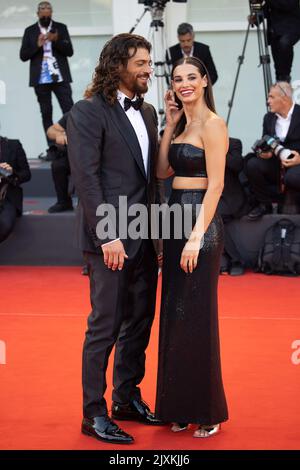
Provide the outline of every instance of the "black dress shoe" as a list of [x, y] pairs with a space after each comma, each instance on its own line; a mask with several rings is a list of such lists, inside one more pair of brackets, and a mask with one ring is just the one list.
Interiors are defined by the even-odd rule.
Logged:
[[128, 420], [141, 422], [145, 424], [154, 425], [163, 425], [164, 423], [156, 418], [149, 408], [147, 404], [141, 400], [132, 400], [130, 403], [124, 404], [113, 402], [112, 407], [112, 418], [118, 420]]
[[83, 418], [81, 430], [83, 434], [93, 437], [104, 442], [112, 443], [117, 444], [129, 444], [133, 442], [134, 438], [119, 428], [117, 424], [115, 423], [106, 415], [106, 416], [95, 417], [91, 418]]
[[260, 218], [264, 215], [270, 213], [272, 213], [272, 205], [270, 204], [266, 204], [260, 203], [260, 204], [249, 212], [247, 216], [249, 220], [256, 220]]
[[72, 201], [67, 201], [65, 202], [58, 202], [52, 206], [48, 209], [48, 213], [56, 213], [73, 210], [73, 208]]
[[89, 269], [87, 265], [83, 265], [81, 273], [82, 275], [87, 276], [89, 275]]
[[243, 275], [245, 271], [244, 267], [241, 262], [235, 261], [237, 262], [232, 262], [230, 267], [229, 274], [232, 276], [236, 276]]

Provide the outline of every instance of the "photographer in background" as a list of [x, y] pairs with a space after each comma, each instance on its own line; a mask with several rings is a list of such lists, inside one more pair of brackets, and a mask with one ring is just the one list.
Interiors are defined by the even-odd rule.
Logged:
[[254, 194], [257, 204], [248, 214], [248, 219], [255, 220], [266, 214], [272, 212], [272, 202], [280, 202], [282, 197], [280, 193], [280, 182], [281, 174], [280, 169], [283, 168], [283, 181], [285, 189], [293, 192], [297, 199], [300, 195], [300, 106], [293, 102], [293, 98], [291, 85], [286, 82], [279, 82], [271, 87], [268, 97], [268, 103], [270, 111], [265, 115], [263, 123], [263, 136], [267, 135], [278, 138], [284, 147], [291, 150], [292, 158], [283, 161], [275, 155], [273, 150], [270, 148], [261, 152], [259, 150], [255, 153], [248, 154], [245, 158], [245, 171], [249, 181], [250, 186]]
[[212, 57], [210, 51], [209, 46], [203, 43], [198, 42], [194, 41], [195, 35], [192, 24], [186, 23], [182, 23], [177, 27], [177, 32], [179, 43], [169, 48], [166, 53], [166, 59], [168, 64], [173, 65], [180, 59], [184, 57], [194, 56], [202, 61], [206, 67], [209, 73], [210, 78], [213, 85], [217, 81], [218, 77], [217, 71]]
[[[52, 20], [52, 5], [48, 2], [39, 2], [37, 13], [39, 20], [38, 22], [26, 28], [24, 34], [20, 51], [20, 57], [22, 61], [30, 60], [30, 81], [29, 85], [34, 88], [40, 107], [45, 133], [49, 127], [53, 124], [52, 115], [52, 91], [56, 96], [63, 113], [69, 112], [73, 104], [70, 82], [72, 82], [69, 66], [67, 58], [73, 56], [73, 49], [70, 37], [66, 25], [56, 22]], [[53, 142], [47, 137], [48, 147], [46, 160], [52, 160], [55, 156], [55, 149], [51, 148]]]
[[[267, 20], [267, 25], [268, 43], [270, 44], [275, 68], [276, 77], [276, 81], [282, 81], [291, 82], [291, 72], [294, 54], [293, 49], [294, 45], [300, 40], [300, 4], [299, 0], [250, 0], [250, 6], [251, 10], [262, 10]], [[256, 24], [256, 20], [255, 15], [250, 15], [249, 20], [251, 24]]]
[[226, 157], [225, 175], [223, 192], [218, 205], [218, 212], [221, 216], [223, 221], [225, 231], [224, 236], [224, 248], [221, 265], [221, 273], [228, 273], [233, 276], [242, 275], [245, 269], [243, 260], [241, 257], [234, 240], [231, 236], [227, 226], [230, 222], [243, 216], [249, 211], [249, 207], [247, 195], [240, 179], [240, 175], [243, 169], [242, 144], [240, 139], [229, 137], [229, 148]]
[[293, 60], [293, 46], [300, 40], [300, 5], [299, 0], [267, 0], [266, 5], [266, 15], [268, 23], [268, 36], [274, 62], [277, 81], [285, 81], [290, 82], [291, 78], [291, 72]]
[[26, 155], [20, 142], [17, 140], [8, 139], [0, 136], [0, 242], [4, 241], [12, 231], [15, 223], [16, 217], [22, 215], [23, 192], [20, 186], [23, 183], [30, 180], [31, 174]]
[[66, 135], [67, 119], [69, 113], [65, 113], [59, 121], [51, 126], [47, 131], [47, 137], [56, 143], [58, 150], [56, 159], [52, 161], [51, 166], [53, 180], [57, 197], [57, 202], [47, 210], [50, 213], [54, 213], [73, 210], [72, 199], [69, 193], [69, 186], [70, 168], [67, 150], [67, 137]]

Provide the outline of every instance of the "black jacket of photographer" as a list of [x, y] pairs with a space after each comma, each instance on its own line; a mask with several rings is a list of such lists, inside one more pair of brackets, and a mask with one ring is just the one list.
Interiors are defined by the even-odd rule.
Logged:
[[[294, 150], [300, 153], [300, 106], [297, 104], [295, 104], [291, 119], [291, 120], [287, 135], [285, 139], [282, 143], [284, 147], [289, 149]], [[277, 119], [278, 119], [276, 113], [269, 112], [264, 116], [263, 127], [263, 135], [269, 135], [273, 137], [276, 136], [276, 132], [275, 128]]]
[[0, 186], [0, 190], [8, 180], [8, 185], [5, 200], [9, 201], [16, 209], [18, 215], [22, 214], [23, 191], [19, 185], [31, 179], [31, 174], [25, 152], [19, 140], [8, 139], [0, 136], [0, 163], [8, 163], [13, 169], [13, 175], [6, 181], [2, 179]]
[[265, 15], [267, 19], [268, 25], [268, 35], [270, 41], [270, 35], [281, 36], [287, 34], [287, 33], [298, 34], [300, 35], [300, 4], [299, 0], [267, 0], [264, 9]]
[[[38, 38], [40, 34], [40, 30], [38, 22], [26, 28], [24, 34], [20, 51], [20, 57], [22, 61], [26, 61], [30, 60], [30, 75], [29, 86], [38, 86], [40, 77], [43, 55], [43, 47], [38, 47]], [[70, 70], [67, 58], [73, 56], [73, 46], [68, 31], [67, 26], [61, 23], [52, 20], [52, 26], [51, 31], [58, 33], [58, 40], [52, 42], [52, 51], [53, 55], [56, 59], [64, 82], [68, 83], [72, 82]]]
[[[217, 71], [211, 54], [209, 46], [203, 43], [198, 42], [194, 41], [193, 46], [194, 47], [193, 52], [193, 56], [201, 60], [205, 65], [208, 71], [212, 84], [213, 84], [217, 81], [218, 77]], [[179, 59], [183, 58], [183, 53], [179, 42], [177, 45], [171, 46], [167, 52], [166, 57], [167, 63], [170, 65], [174, 65]]]

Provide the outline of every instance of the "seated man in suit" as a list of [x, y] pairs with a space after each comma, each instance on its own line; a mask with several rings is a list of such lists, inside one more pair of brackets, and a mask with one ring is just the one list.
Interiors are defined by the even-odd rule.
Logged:
[[271, 87], [268, 98], [268, 103], [270, 111], [265, 115], [263, 125], [263, 135], [276, 136], [284, 147], [291, 150], [293, 157], [290, 159], [282, 161], [271, 151], [259, 153], [258, 152], [249, 154], [245, 157], [245, 169], [250, 185], [255, 197], [257, 204], [248, 214], [248, 219], [255, 220], [264, 215], [272, 212], [272, 202], [280, 202], [282, 198], [280, 191], [281, 167], [283, 172], [283, 183], [286, 191], [293, 191], [296, 196], [300, 198], [300, 106], [294, 103], [291, 85], [286, 82], [279, 82]]
[[226, 161], [225, 175], [223, 192], [218, 207], [218, 212], [222, 217], [225, 229], [224, 250], [221, 269], [222, 272], [228, 271], [230, 275], [240, 275], [244, 273], [244, 263], [226, 226], [230, 222], [241, 217], [247, 213], [249, 209], [249, 205], [247, 197], [242, 184], [239, 178], [240, 174], [243, 169], [242, 142], [238, 139], [234, 138], [230, 138], [228, 151]]
[[20, 184], [30, 180], [31, 174], [24, 150], [20, 142], [17, 140], [8, 139], [0, 136], [0, 242], [4, 241], [12, 231], [15, 223], [16, 217], [22, 215], [22, 204], [23, 196]]
[[187, 23], [183, 23], [178, 26], [177, 31], [179, 43], [173, 46], [168, 49], [166, 55], [167, 63], [171, 65], [175, 64], [180, 58], [185, 57], [192, 56], [196, 57], [202, 61], [206, 67], [209, 73], [212, 84], [214, 84], [217, 80], [218, 76], [214, 62], [210, 52], [209, 46], [205, 44], [198, 42], [194, 41], [195, 34], [192, 25]]
[[67, 150], [67, 138], [66, 133], [68, 112], [64, 114], [58, 122], [49, 127], [47, 134], [48, 138], [54, 141], [58, 147], [57, 158], [53, 160], [51, 164], [52, 176], [57, 196], [57, 202], [47, 210], [50, 213], [54, 213], [73, 210], [72, 199], [68, 191], [70, 172], [70, 168]]

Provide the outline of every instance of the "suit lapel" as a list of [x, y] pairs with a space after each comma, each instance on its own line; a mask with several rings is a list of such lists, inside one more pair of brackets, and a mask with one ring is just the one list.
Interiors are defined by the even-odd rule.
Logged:
[[285, 140], [288, 140], [292, 135], [294, 130], [298, 124], [299, 123], [300, 115], [300, 109], [296, 104], [295, 106], [292, 115], [290, 124], [287, 135]]
[[106, 105], [112, 120], [119, 131], [123, 138], [145, 179], [147, 179], [146, 176], [142, 154], [140, 146], [135, 132], [126, 114], [118, 102], [112, 106]]
[[271, 125], [271, 135], [275, 136], [276, 135], [276, 131], [275, 127], [276, 127], [277, 116], [274, 114], [273, 116], [272, 114]]
[[153, 117], [150, 108], [145, 106], [145, 104], [144, 103], [140, 110], [147, 130], [149, 141], [148, 159], [147, 178], [149, 182], [150, 180], [152, 171], [152, 167], [154, 163], [154, 154], [156, 150], [157, 134], [157, 130], [153, 122]]
[[8, 147], [6, 139], [2, 138], [1, 137], [0, 143], [1, 147], [0, 152], [0, 161], [1, 163], [8, 162], [9, 164], [8, 159], [9, 161], [8, 156], [9, 152], [8, 151]]

